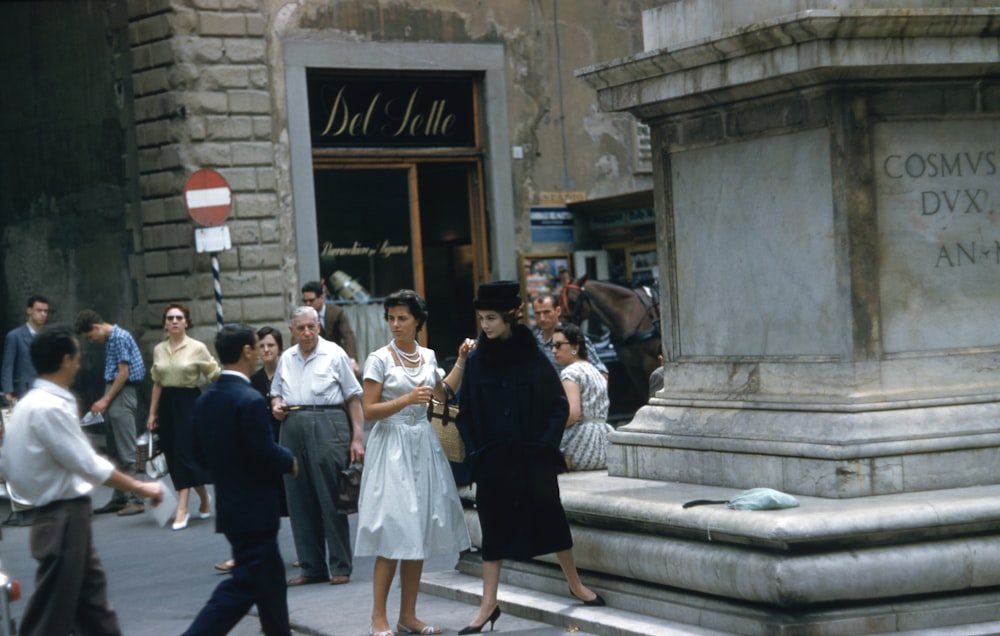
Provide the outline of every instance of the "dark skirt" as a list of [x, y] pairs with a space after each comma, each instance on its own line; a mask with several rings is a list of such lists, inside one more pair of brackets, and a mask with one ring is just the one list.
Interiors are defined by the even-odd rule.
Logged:
[[207, 484], [210, 480], [209, 471], [196, 461], [194, 453], [195, 438], [192, 417], [194, 404], [201, 391], [197, 388], [163, 387], [158, 408], [158, 431], [162, 447], [166, 456], [169, 473], [175, 489], [179, 490]]
[[490, 561], [504, 559], [526, 559], [545, 554], [555, 553], [572, 547], [572, 539], [568, 522], [561, 502], [557, 475], [564, 470], [557, 450], [518, 446], [505, 448], [497, 447], [486, 450], [477, 462], [473, 477], [476, 482], [476, 502], [482, 533], [482, 559]]

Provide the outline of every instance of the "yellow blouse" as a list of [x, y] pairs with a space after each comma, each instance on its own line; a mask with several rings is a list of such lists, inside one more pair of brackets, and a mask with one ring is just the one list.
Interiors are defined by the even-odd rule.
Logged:
[[174, 351], [170, 350], [169, 339], [154, 346], [153, 363], [151, 370], [151, 378], [163, 387], [192, 388], [199, 386], [199, 380], [203, 374], [208, 382], [213, 382], [220, 374], [221, 368], [203, 343], [186, 336]]

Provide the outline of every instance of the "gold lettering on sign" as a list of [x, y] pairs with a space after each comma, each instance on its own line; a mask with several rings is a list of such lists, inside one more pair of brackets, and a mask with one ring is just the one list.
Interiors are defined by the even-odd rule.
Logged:
[[329, 241], [323, 243], [321, 249], [321, 255], [342, 256], [364, 256], [371, 257], [380, 256], [383, 258], [388, 258], [392, 256], [408, 254], [410, 249], [409, 245], [393, 245], [388, 240], [384, 240], [376, 247], [365, 246], [356, 240], [351, 246], [343, 247], [336, 247]]
[[348, 85], [344, 84], [338, 91], [329, 111], [326, 125], [320, 135], [331, 137], [350, 137], [354, 138], [380, 136], [395, 138], [438, 137], [449, 137], [455, 132], [457, 114], [447, 111], [447, 99], [433, 99], [427, 109], [421, 102], [421, 87], [414, 88], [404, 102], [403, 98], [384, 100], [381, 92], [376, 93], [363, 108], [353, 111], [347, 96]]

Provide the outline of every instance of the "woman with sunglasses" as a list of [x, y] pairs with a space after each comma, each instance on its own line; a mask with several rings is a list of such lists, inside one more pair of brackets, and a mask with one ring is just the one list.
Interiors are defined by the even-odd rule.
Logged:
[[609, 407], [608, 382], [595, 366], [588, 361], [588, 351], [583, 333], [578, 326], [568, 323], [556, 327], [551, 342], [552, 351], [561, 370], [559, 374], [569, 407], [569, 414], [560, 447], [566, 459], [567, 468], [572, 471], [604, 470], [607, 466], [607, 437], [612, 428], [607, 422]]
[[215, 381], [222, 369], [204, 344], [186, 335], [191, 326], [190, 311], [181, 303], [170, 303], [163, 312], [163, 327], [168, 337], [154, 348], [151, 375], [153, 383], [147, 429], [158, 432], [172, 482], [178, 493], [178, 505], [172, 530], [181, 530], [187, 527], [190, 514], [188, 508], [190, 489], [194, 488], [200, 497], [199, 518], [206, 519], [211, 516], [211, 504], [205, 485], [209, 480], [208, 471], [194, 459], [192, 412], [195, 401], [200, 394], [199, 384]]
[[476, 349], [468, 355], [459, 399], [460, 411], [456, 422], [466, 447], [466, 462], [476, 486], [476, 506], [482, 534], [481, 546], [483, 591], [478, 615], [459, 634], [480, 633], [488, 622], [491, 630], [501, 614], [497, 598], [502, 559], [527, 559], [554, 552], [569, 586], [569, 593], [589, 606], [604, 606], [604, 600], [582, 583], [573, 558], [571, 531], [561, 502], [557, 477], [566, 467], [559, 446], [569, 413], [565, 394], [554, 367], [540, 349], [532, 332], [519, 322], [522, 304], [518, 282], [500, 281], [480, 285], [474, 304], [482, 331]]

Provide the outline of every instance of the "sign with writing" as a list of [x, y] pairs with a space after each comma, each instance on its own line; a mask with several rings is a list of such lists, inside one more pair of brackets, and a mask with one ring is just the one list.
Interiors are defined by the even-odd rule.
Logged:
[[883, 123], [875, 126], [874, 166], [882, 260], [880, 265], [884, 340], [887, 351], [907, 351], [996, 345], [999, 339], [995, 329], [996, 316], [1000, 314], [1000, 296], [995, 292], [1000, 282], [1000, 144], [1000, 121], [970, 121]]
[[560, 207], [570, 203], [582, 202], [586, 200], [586, 192], [580, 191], [554, 191], [550, 192], [539, 192], [539, 205], [544, 206], [553, 206]]
[[476, 147], [475, 120], [475, 96], [476, 84], [471, 77], [437, 76], [394, 76], [345, 74], [322, 69], [307, 69], [307, 84], [312, 144], [316, 147]]
[[531, 206], [530, 211], [531, 235], [532, 242], [572, 242], [574, 238], [573, 226], [575, 216], [564, 207], [540, 206]]

